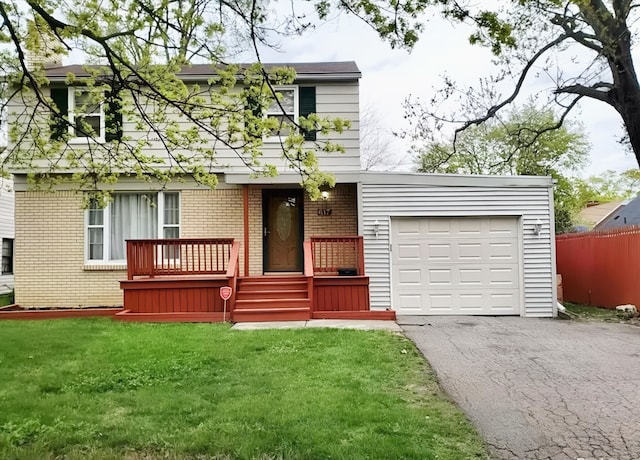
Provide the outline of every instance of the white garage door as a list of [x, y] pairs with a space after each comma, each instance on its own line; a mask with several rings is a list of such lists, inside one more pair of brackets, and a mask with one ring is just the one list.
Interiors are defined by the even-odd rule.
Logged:
[[392, 261], [393, 307], [398, 314], [413, 315], [512, 315], [520, 313], [520, 281], [518, 232], [519, 226], [517, 217], [492, 217], [472, 218], [392, 218]]

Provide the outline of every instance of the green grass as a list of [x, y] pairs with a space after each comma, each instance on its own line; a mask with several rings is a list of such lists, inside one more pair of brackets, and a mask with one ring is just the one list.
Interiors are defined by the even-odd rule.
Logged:
[[234, 331], [224, 324], [154, 324], [120, 323], [105, 319], [37, 321], [0, 321], [0, 458], [115, 458], [144, 459], [164, 458], [349, 459], [368, 458], [464, 459], [488, 457], [483, 443], [461, 412], [443, 395], [431, 370], [409, 340], [392, 333], [329, 329]]
[[576, 304], [569, 302], [564, 302], [563, 304], [569, 312], [574, 314], [580, 319], [604, 321], [609, 322], [619, 322], [620, 320], [615, 309], [608, 309], [586, 305]]

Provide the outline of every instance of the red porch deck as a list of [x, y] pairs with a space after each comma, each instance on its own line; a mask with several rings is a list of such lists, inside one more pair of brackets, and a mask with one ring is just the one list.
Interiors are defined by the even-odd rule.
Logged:
[[[369, 279], [364, 273], [363, 240], [358, 236], [314, 238], [304, 243], [305, 273], [293, 275], [238, 277], [239, 244], [231, 239], [185, 239], [131, 240], [127, 242], [128, 279], [120, 282], [124, 295], [124, 309], [114, 318], [127, 321], [158, 321], [215, 322], [229, 320], [236, 322], [253, 321], [274, 321], [324, 319], [374, 319], [395, 320], [395, 311], [371, 311], [369, 300]], [[220, 289], [223, 285], [232, 287], [232, 297], [225, 303], [220, 296]]]

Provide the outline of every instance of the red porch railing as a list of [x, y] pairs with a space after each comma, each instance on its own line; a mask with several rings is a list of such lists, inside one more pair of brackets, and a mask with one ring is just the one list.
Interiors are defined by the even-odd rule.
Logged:
[[313, 270], [315, 274], [337, 274], [341, 270], [355, 270], [355, 275], [364, 276], [364, 261], [363, 236], [339, 236], [337, 237], [310, 237], [312, 261], [313, 259]]
[[359, 318], [378, 319], [395, 319], [394, 313], [385, 312], [370, 312], [369, 278], [365, 276], [363, 241], [363, 236], [340, 236], [338, 237], [311, 237], [309, 242], [305, 242], [305, 274], [308, 280], [310, 292], [312, 296], [312, 318], [339, 319]]
[[[231, 263], [234, 259], [232, 257], [233, 239], [184, 239], [159, 239], [127, 240], [127, 255], [128, 279], [131, 280], [137, 277], [153, 277], [157, 275], [208, 275], [215, 274], [226, 275]], [[236, 266], [233, 271], [238, 271]]]

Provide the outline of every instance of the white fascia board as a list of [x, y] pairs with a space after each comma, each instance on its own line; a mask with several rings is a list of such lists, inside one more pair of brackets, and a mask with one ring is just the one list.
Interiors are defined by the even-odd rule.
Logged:
[[[249, 174], [237, 173], [226, 173], [224, 177], [227, 184], [269, 185], [290, 184], [300, 185], [302, 181], [301, 175], [297, 174], [282, 173], [272, 177], [268, 177], [262, 176], [254, 177]], [[356, 173], [333, 173], [337, 183], [357, 183], [361, 177], [357, 171]]]
[[553, 187], [553, 179], [548, 176], [503, 176], [481, 175], [441, 174], [415, 173], [385, 173], [363, 172], [360, 175], [360, 179], [363, 184], [398, 185], [398, 184], [411, 185], [477, 187]]
[[[121, 177], [116, 183], [110, 184], [98, 184], [96, 189], [117, 192], [126, 191], [155, 192], [163, 190], [170, 191], [193, 190], [211, 190], [211, 187], [195, 182], [191, 177], [185, 177], [178, 180], [167, 182], [159, 181], [155, 179], [145, 180], [134, 177]], [[28, 183], [26, 174], [14, 175], [14, 190], [20, 192], [31, 191], [34, 187]], [[50, 187], [52, 191], [88, 191], [87, 187], [79, 188], [77, 183], [63, 181]], [[241, 187], [234, 184], [229, 184], [225, 181], [223, 176], [218, 175], [218, 183], [215, 190], [228, 189], [236, 189]]]

